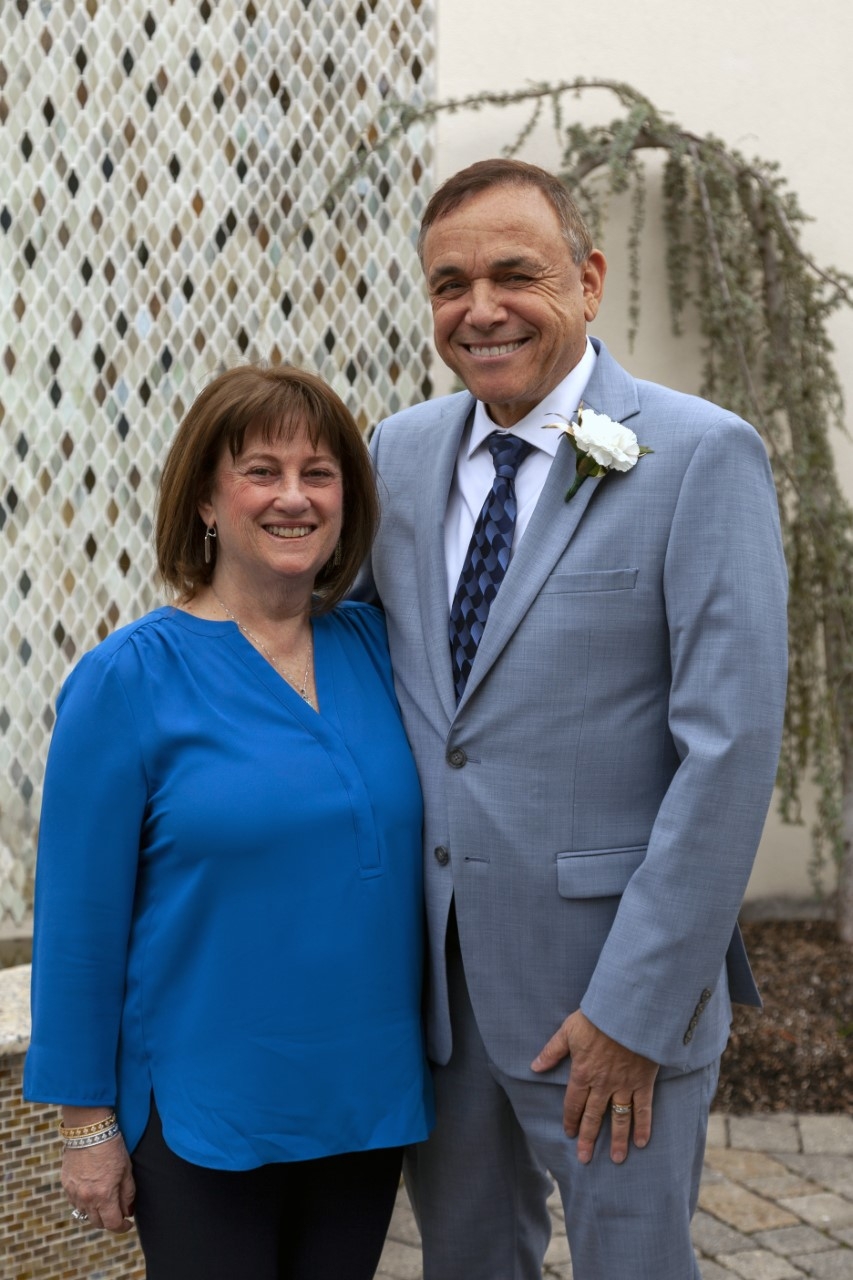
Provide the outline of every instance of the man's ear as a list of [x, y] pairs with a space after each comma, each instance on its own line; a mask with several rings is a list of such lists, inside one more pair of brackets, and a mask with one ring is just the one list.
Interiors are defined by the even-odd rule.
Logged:
[[587, 322], [594, 320], [597, 314], [602, 298], [607, 267], [606, 258], [602, 252], [594, 249], [581, 268], [581, 279], [584, 297], [584, 315]]

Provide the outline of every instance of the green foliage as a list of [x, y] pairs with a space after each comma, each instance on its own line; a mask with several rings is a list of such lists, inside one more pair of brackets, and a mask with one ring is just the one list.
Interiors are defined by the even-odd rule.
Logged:
[[[829, 855], [844, 864], [843, 797], [853, 786], [853, 514], [843, 498], [834, 466], [830, 432], [844, 429], [842, 395], [826, 321], [837, 308], [853, 305], [853, 278], [838, 271], [820, 269], [803, 250], [799, 233], [807, 219], [774, 163], [747, 159], [712, 136], [698, 137], [659, 112], [645, 97], [623, 82], [579, 80], [557, 84], [541, 84], [509, 94], [481, 94], [420, 109], [391, 108], [342, 185], [375, 154], [386, 154], [405, 130], [442, 114], [527, 103], [532, 112], [506, 154], [517, 155], [538, 125], [547, 104], [560, 150], [559, 174], [588, 216], [593, 234], [600, 237], [610, 196], [626, 192], [632, 204], [627, 237], [630, 276], [629, 324], [632, 336], [640, 320], [640, 245], [645, 215], [645, 152], [661, 153], [668, 284], [673, 331], [680, 334], [687, 306], [694, 308], [702, 335], [702, 393], [754, 423], [767, 444], [777, 487], [790, 580], [790, 681], [779, 781], [781, 817], [788, 822], [801, 821], [801, 782], [810, 769], [818, 790], [817, 818], [813, 832], [813, 879], [820, 885]], [[588, 127], [566, 120], [565, 99], [600, 90], [616, 96], [622, 113], [608, 125]], [[846, 884], [853, 882], [848, 856]]]

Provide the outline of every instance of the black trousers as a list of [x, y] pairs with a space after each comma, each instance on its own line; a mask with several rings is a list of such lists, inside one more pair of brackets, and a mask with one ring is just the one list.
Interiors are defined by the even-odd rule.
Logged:
[[152, 1101], [150, 1122], [132, 1157], [136, 1189], [135, 1220], [147, 1268], [147, 1280], [372, 1280], [381, 1254], [400, 1179], [402, 1148], [379, 1149], [299, 1162], [270, 1164], [248, 1171], [213, 1170], [189, 1163], [172, 1152], [164, 1143], [160, 1120]]

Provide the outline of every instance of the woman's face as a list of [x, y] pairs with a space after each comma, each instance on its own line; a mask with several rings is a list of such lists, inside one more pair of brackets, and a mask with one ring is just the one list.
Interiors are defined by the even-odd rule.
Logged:
[[332, 556], [341, 533], [343, 514], [343, 484], [341, 464], [322, 439], [315, 448], [306, 432], [300, 429], [290, 441], [279, 437], [267, 442], [257, 429], [248, 428], [240, 454], [234, 459], [226, 445], [216, 467], [210, 499], [199, 504], [199, 513], [207, 525], [216, 525], [216, 581], [229, 576], [242, 591], [256, 583], [260, 589], [280, 578], [304, 585], [309, 592], [320, 569]]

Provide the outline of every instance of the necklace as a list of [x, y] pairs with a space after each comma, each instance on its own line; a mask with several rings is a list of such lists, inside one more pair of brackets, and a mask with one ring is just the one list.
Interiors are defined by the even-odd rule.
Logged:
[[301, 688], [288, 674], [264, 643], [241, 622], [221, 599], [215, 589], [211, 586], [212, 593], [223, 611], [253, 645], [261, 651], [271, 664], [304, 701], [316, 709], [314, 702], [307, 691], [312, 655], [312, 643], [310, 633], [308, 642], [306, 662]]

